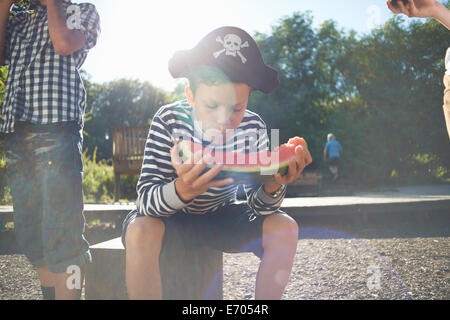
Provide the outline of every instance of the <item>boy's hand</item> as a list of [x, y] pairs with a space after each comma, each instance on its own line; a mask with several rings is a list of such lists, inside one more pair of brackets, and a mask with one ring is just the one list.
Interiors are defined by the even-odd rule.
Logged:
[[312, 158], [310, 153], [307, 148], [305, 148], [300, 145], [298, 145], [295, 149], [296, 158], [290, 161], [289, 166], [288, 173], [283, 176], [279, 173], [276, 173], [273, 180], [265, 183], [264, 186], [264, 190], [268, 193], [273, 193], [279, 189], [283, 184], [288, 184], [299, 178], [303, 170], [307, 166], [312, 162]]
[[212, 181], [217, 174], [222, 170], [223, 165], [216, 165], [208, 171], [202, 175], [200, 175], [207, 166], [209, 160], [211, 160], [210, 154], [203, 157], [201, 154], [196, 154], [189, 160], [183, 163], [179, 157], [178, 153], [177, 142], [171, 150], [171, 162], [177, 173], [178, 178], [175, 182], [175, 188], [178, 195], [183, 202], [188, 202], [197, 196], [203, 194], [210, 188], [223, 186], [234, 182], [233, 178]]
[[395, 14], [403, 13], [409, 17], [433, 17], [438, 4], [436, 0], [409, 0], [407, 5], [404, 4], [403, 1], [398, 1], [395, 7], [392, 5], [391, 0], [388, 0], [387, 3], [388, 8]]

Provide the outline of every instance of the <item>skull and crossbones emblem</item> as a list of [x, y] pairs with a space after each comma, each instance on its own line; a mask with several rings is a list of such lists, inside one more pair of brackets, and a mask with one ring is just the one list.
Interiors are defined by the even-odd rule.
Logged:
[[247, 41], [243, 43], [240, 37], [234, 34], [228, 34], [222, 39], [219, 35], [216, 39], [216, 41], [221, 43], [223, 46], [225, 48], [221, 50], [214, 53], [213, 54], [216, 59], [222, 54], [233, 56], [235, 57], [238, 56], [240, 57], [243, 64], [245, 64], [247, 60], [240, 51], [243, 48], [248, 48], [249, 46], [248, 42]]

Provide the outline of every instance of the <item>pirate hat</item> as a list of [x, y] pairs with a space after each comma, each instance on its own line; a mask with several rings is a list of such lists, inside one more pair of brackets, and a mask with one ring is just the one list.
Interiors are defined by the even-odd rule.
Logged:
[[216, 68], [225, 74], [231, 82], [241, 83], [245, 83], [254, 89], [266, 93], [272, 92], [279, 85], [278, 75], [277, 71], [265, 64], [258, 46], [254, 40], [248, 33], [241, 29], [236, 27], [227, 26], [219, 28], [211, 32], [207, 35], [193, 48], [189, 50], [177, 51], [169, 62], [169, 71], [174, 78], [186, 77], [193, 71], [202, 67], [209, 67]]

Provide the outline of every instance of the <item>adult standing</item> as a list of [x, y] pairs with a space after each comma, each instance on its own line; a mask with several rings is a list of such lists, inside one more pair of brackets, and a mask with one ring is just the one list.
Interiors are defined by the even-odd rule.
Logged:
[[339, 160], [343, 149], [340, 143], [336, 140], [335, 136], [331, 133], [329, 133], [327, 137], [327, 143], [325, 144], [324, 153], [324, 161], [326, 162], [328, 167], [330, 171], [333, 176], [333, 181], [336, 181], [338, 177], [338, 172]]
[[[387, 3], [388, 8], [395, 14], [399, 14], [403, 13], [409, 17], [430, 18], [434, 18], [447, 28], [450, 30], [450, 10], [446, 8], [443, 4], [435, 0], [413, 0], [395, 1], [388, 0]], [[447, 50], [445, 58], [445, 63], [446, 71], [443, 80], [445, 88], [444, 91], [444, 102], [443, 106], [447, 129], [448, 134], [450, 139], [450, 46]]]
[[84, 266], [91, 261], [88, 243], [84, 236], [85, 220], [83, 213], [82, 172], [82, 133], [86, 94], [79, 72], [89, 50], [95, 46], [100, 31], [98, 14], [94, 5], [88, 3], [73, 4], [68, 0], [31, 0], [30, 9], [9, 18], [11, 6], [20, 1], [12, 0], [0, 0], [0, 64], [9, 66], [4, 103], [1, 112], [0, 132], [5, 141], [6, 157], [6, 170], [13, 200], [16, 238], [22, 251], [37, 270], [41, 284], [44, 299], [79, 299], [84, 275]]

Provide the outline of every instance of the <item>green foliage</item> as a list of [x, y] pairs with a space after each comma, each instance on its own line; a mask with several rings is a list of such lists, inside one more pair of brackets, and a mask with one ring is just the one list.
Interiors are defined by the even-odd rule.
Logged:
[[120, 191], [121, 199], [119, 199], [119, 202], [125, 202], [132, 201], [134, 202], [137, 197], [137, 194], [136, 187], [139, 177], [138, 175], [125, 175], [120, 177]]
[[[100, 159], [102, 160], [97, 160], [97, 149], [95, 147], [91, 157], [86, 150], [82, 154], [84, 174], [83, 181], [84, 202], [88, 203], [109, 203], [114, 202], [114, 169], [110, 160]], [[121, 176], [121, 196], [125, 199], [132, 201], [136, 200], [136, 187], [138, 176]]]
[[345, 54], [337, 67], [344, 74], [347, 83], [356, 88], [357, 93], [355, 97], [336, 106], [334, 113], [333, 130], [344, 139], [344, 143], [349, 147], [352, 157], [346, 157], [347, 164], [357, 176], [361, 176], [369, 183], [389, 183], [393, 171], [398, 173], [397, 181], [410, 182], [431, 182], [434, 170], [420, 171], [412, 160], [415, 154], [429, 154], [436, 166], [450, 163], [450, 149], [442, 109], [443, 90], [442, 79], [444, 71], [443, 58], [449, 43], [448, 31], [434, 20], [413, 22], [405, 26], [401, 17], [396, 17], [387, 22], [385, 26], [359, 39], [349, 37], [344, 41]]
[[84, 151], [82, 156], [83, 162], [83, 169], [84, 173], [83, 180], [83, 189], [85, 202], [113, 202], [114, 182], [114, 173], [112, 165], [105, 160], [97, 161], [96, 154], [98, 149], [94, 149], [92, 156], [88, 155], [86, 150]]
[[[337, 29], [334, 22], [328, 21], [323, 24], [318, 33], [312, 29], [312, 18], [309, 12], [304, 13], [296, 13], [280, 21], [279, 25], [274, 26], [270, 35], [256, 34], [256, 39], [261, 49], [266, 62], [279, 71], [280, 85], [274, 93], [268, 96], [259, 93], [253, 94], [250, 101], [249, 108], [260, 114], [266, 121], [269, 129], [280, 129], [280, 141], [284, 141], [293, 136], [304, 136], [308, 142], [313, 159], [320, 159], [323, 148], [323, 142], [329, 130], [328, 116], [330, 112], [330, 106], [346, 89], [340, 81], [340, 75], [336, 69], [336, 63], [337, 55], [342, 51], [341, 34]], [[310, 168], [316, 169], [320, 166], [320, 162], [315, 160]]]
[[85, 136], [84, 146], [89, 150], [93, 150], [97, 147], [97, 155], [99, 159], [112, 159], [112, 152], [111, 129], [115, 127], [148, 125], [156, 111], [162, 106], [170, 102], [169, 94], [162, 90], [151, 85], [150, 83], [124, 79], [114, 81], [104, 84], [95, 84], [90, 81], [89, 77], [86, 73], [82, 73], [83, 79], [87, 93], [87, 110], [85, 120], [89, 119], [86, 123], [84, 128]]
[[10, 188], [7, 186], [3, 185], [0, 195], [0, 205], [11, 205], [13, 204], [12, 197], [10, 192]]
[[186, 87], [188, 83], [188, 81], [184, 81], [178, 83], [175, 88], [170, 95], [170, 102], [172, 102], [186, 99], [185, 90]]
[[[341, 165], [343, 176], [353, 183], [374, 185], [379, 184], [425, 182], [448, 179], [448, 165], [450, 161], [450, 149], [442, 109], [443, 86], [442, 79], [444, 72], [443, 59], [450, 40], [448, 31], [439, 23], [431, 19], [405, 21], [399, 16], [395, 16], [382, 27], [364, 35], [358, 35], [353, 31], [346, 33], [337, 29], [335, 22], [326, 20], [317, 31], [312, 29], [312, 18], [308, 11], [283, 18], [272, 30], [270, 34], [255, 34], [267, 63], [279, 70], [280, 87], [271, 95], [254, 94], [248, 107], [259, 113], [267, 122], [268, 128], [279, 128], [281, 142], [295, 135], [307, 138], [314, 161], [310, 168], [323, 168], [323, 148], [328, 132], [333, 132], [344, 147]], [[417, 160], [416, 154], [427, 155], [430, 160], [425, 164]]]
[[[11, 200], [9, 190], [6, 185], [7, 181], [5, 172], [6, 160], [3, 141], [0, 134], [0, 204], [11, 204]], [[7, 71], [8, 71], [6, 67], [0, 67], [0, 107], [3, 103], [5, 92], [5, 84], [7, 77]], [[1, 118], [1, 106], [0, 108], [0, 120]]]

